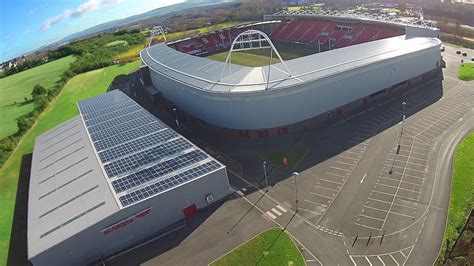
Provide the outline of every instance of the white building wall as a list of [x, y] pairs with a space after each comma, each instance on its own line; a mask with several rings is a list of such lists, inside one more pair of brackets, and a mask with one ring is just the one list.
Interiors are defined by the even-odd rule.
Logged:
[[153, 85], [168, 99], [186, 112], [211, 124], [225, 128], [238, 129], [251, 129], [272, 128], [297, 123], [327, 112], [333, 109], [422, 74], [437, 68], [440, 60], [440, 50], [438, 45], [420, 52], [403, 55], [399, 57], [379, 62], [363, 67], [344, 72], [325, 78], [290, 87], [266, 91], [242, 93], [220, 93], [200, 90], [168, 78], [150, 68]]
[[[35, 265], [84, 265], [93, 262], [134, 245], [141, 240], [174, 223], [184, 218], [183, 208], [195, 203], [199, 210], [208, 206], [205, 197], [209, 194], [213, 194], [215, 202], [222, 199], [231, 193], [227, 177], [226, 169], [222, 168], [206, 176], [183, 185], [164, 193], [123, 209], [111, 216], [101, 221], [98, 221], [95, 225], [64, 241], [30, 260]], [[105, 228], [151, 207], [151, 211], [149, 215], [143, 218], [134, 219], [134, 222], [120, 229], [106, 235], [100, 231]]]

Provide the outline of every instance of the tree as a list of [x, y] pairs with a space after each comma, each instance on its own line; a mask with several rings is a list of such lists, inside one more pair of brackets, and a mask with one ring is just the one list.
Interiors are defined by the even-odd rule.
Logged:
[[47, 90], [42, 86], [38, 84], [36, 85], [35, 85], [31, 94], [34, 99], [36, 97], [34, 96], [45, 95], [47, 94]]

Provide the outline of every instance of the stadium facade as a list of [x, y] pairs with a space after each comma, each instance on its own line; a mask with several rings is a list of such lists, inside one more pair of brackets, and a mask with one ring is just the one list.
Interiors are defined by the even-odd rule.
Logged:
[[29, 193], [27, 242], [29, 261], [36, 265], [83, 265], [99, 261], [110, 255], [130, 247], [157, 234], [161, 231], [230, 194], [230, 190], [225, 166], [165, 125], [120, 91], [114, 91], [77, 103], [81, 114], [35, 138]]
[[[331, 14], [301, 13], [282, 12], [266, 17], [268, 23], [241, 26], [227, 31], [216, 32], [190, 39], [158, 44], [142, 50], [140, 54], [143, 63], [148, 66], [150, 83], [167, 99], [187, 113], [208, 123], [223, 128], [243, 130], [252, 130], [278, 128], [296, 124], [313, 118], [341, 112], [341, 108], [348, 105], [362, 105], [373, 95], [389, 91], [398, 86], [432, 75], [440, 70], [440, 42], [438, 38], [439, 30], [428, 25], [421, 25], [396, 21], [382, 21], [372, 18], [361, 18]], [[197, 55], [216, 50], [230, 48], [232, 39], [247, 29], [260, 29], [266, 32], [272, 39], [310, 45], [321, 52], [290, 60], [269, 66], [257, 67], [249, 67], [215, 61]], [[291, 76], [286, 72], [277, 70], [287, 68], [291, 71]], [[267, 80], [267, 75], [271, 70], [271, 76]]]

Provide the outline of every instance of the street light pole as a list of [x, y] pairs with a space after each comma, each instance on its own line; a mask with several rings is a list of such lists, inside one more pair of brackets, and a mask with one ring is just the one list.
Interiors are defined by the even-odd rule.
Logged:
[[177, 112], [177, 110], [174, 106], [173, 110], [175, 115], [175, 121], [178, 128], [179, 128], [180, 124], [179, 126], [179, 122]]
[[266, 192], [268, 192], [268, 183], [267, 179], [266, 166], [266, 161], [263, 162], [263, 167], [265, 182], [266, 188]]
[[292, 175], [294, 176], [295, 190], [295, 199], [296, 211], [297, 213], [299, 209], [298, 204], [298, 199], [297, 184], [297, 176], [300, 174], [297, 172], [293, 172]]
[[404, 100], [402, 103], [402, 122], [401, 131], [401, 135], [403, 134], [404, 124], [406, 115], [405, 117], [405, 107], [406, 103]]

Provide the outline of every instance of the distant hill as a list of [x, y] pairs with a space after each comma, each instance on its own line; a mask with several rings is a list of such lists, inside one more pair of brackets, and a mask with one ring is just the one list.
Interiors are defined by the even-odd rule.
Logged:
[[185, 2], [155, 9], [141, 14], [131, 16], [126, 18], [115, 20], [100, 24], [79, 32], [70, 35], [60, 40], [42, 47], [38, 50], [45, 50], [66, 43], [108, 30], [112, 30], [137, 22], [155, 17], [159, 17], [173, 12], [191, 8], [204, 6], [217, 4], [227, 2], [231, 2], [228, 0], [190, 0]]

